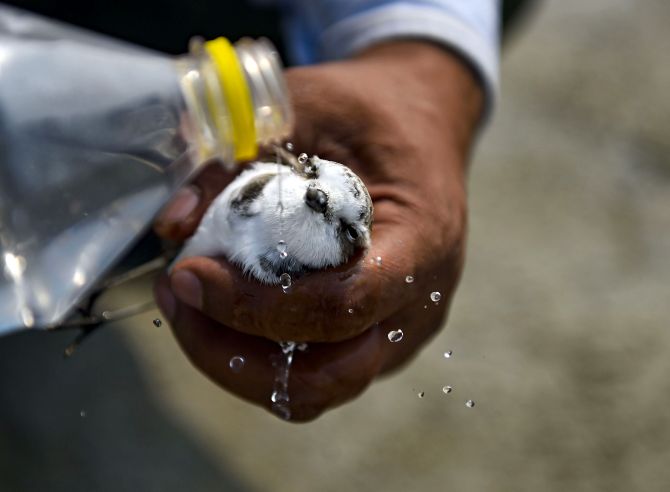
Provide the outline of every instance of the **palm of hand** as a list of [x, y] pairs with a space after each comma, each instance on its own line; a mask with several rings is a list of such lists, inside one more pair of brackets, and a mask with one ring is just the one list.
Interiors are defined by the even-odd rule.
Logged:
[[[296, 149], [347, 164], [365, 181], [376, 209], [371, 249], [340, 267], [310, 274], [294, 284], [288, 296], [280, 288], [264, 286], [245, 278], [223, 258], [191, 258], [177, 264], [171, 278], [162, 278], [156, 287], [159, 299], [173, 292], [179, 299], [170, 318], [177, 339], [194, 364], [220, 385], [243, 398], [269, 408], [274, 372], [269, 357], [280, 350], [272, 340], [310, 341], [308, 352], [296, 354], [289, 385], [292, 419], [305, 421], [357, 395], [379, 374], [403, 363], [441, 326], [463, 265], [466, 212], [464, 178], [469, 138], [461, 127], [449, 132], [449, 114], [435, 107], [434, 102], [403, 97], [407, 91], [421, 94], [421, 80], [416, 87], [404, 82], [403, 74], [389, 73], [364, 58], [354, 61], [293, 70], [288, 75], [297, 117], [297, 127], [292, 140]], [[191, 233], [202, 211], [230, 177], [211, 167], [198, 180], [203, 201], [190, 218], [177, 227], [163, 229], [163, 234], [179, 240]], [[247, 361], [241, 374], [231, 371], [227, 363], [234, 355], [243, 355]], [[386, 334], [400, 329], [405, 334], [401, 342], [391, 343]], [[441, 292], [441, 301], [435, 304], [429, 297], [431, 292]], [[193, 277], [201, 284], [194, 288]]]

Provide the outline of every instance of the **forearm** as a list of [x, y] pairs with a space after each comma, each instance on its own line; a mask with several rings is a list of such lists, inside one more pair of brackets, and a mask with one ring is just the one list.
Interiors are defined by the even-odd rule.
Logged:
[[499, 31], [500, 14], [499, 0], [398, 0], [376, 1], [288, 0], [286, 37], [295, 62], [302, 64], [348, 58], [379, 44], [394, 41], [413, 39], [427, 41], [457, 54], [472, 70], [484, 91], [484, 111], [489, 112], [494, 102], [498, 84]]
[[398, 84], [405, 96], [419, 114], [427, 113], [426, 118], [434, 123], [434, 128], [442, 129], [444, 138], [458, 151], [463, 162], [467, 163], [470, 150], [483, 109], [485, 96], [476, 75], [460, 57], [438, 45], [429, 42], [417, 40], [391, 41], [373, 46], [358, 54], [355, 58], [380, 71], [392, 83]]

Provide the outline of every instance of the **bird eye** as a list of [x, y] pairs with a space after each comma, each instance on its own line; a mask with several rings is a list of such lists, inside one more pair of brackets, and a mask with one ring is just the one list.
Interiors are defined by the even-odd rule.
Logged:
[[354, 242], [358, 239], [359, 235], [358, 231], [352, 226], [348, 225], [345, 230], [347, 238], [349, 241]]

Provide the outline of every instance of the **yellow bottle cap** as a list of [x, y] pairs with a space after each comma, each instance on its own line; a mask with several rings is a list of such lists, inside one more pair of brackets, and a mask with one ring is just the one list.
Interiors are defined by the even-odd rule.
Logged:
[[[205, 49], [213, 60], [221, 86], [222, 97], [227, 105], [232, 126], [232, 134], [236, 161], [253, 159], [258, 153], [253, 103], [249, 88], [243, 71], [233, 45], [226, 39], [221, 37], [205, 43]], [[210, 110], [215, 116], [215, 120], [219, 121], [219, 113], [223, 110], [210, 101]]]

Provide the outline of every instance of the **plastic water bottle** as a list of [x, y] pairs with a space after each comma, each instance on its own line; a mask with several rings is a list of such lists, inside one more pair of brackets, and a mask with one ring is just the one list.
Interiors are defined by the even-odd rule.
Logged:
[[170, 57], [0, 5], [0, 334], [21, 328], [54, 326], [61, 322], [96, 282], [150, 225], [157, 212], [189, 177], [211, 158], [230, 164], [255, 157], [260, 145], [281, 141], [291, 132], [292, 116], [279, 59], [268, 41], [243, 40], [233, 45], [223, 38], [206, 42], [192, 41], [188, 55]]

